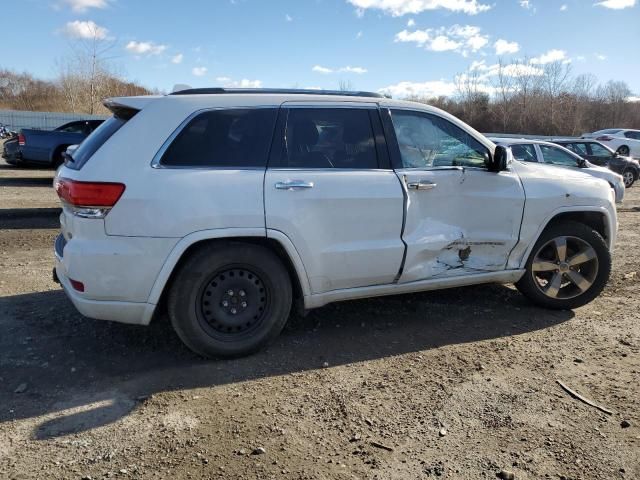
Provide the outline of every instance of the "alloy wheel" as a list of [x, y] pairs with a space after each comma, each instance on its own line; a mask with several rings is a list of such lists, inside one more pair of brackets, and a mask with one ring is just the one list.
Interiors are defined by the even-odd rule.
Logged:
[[628, 170], [627, 170], [623, 172], [623, 179], [625, 187], [630, 187], [634, 182], [634, 176], [632, 172]]
[[598, 275], [598, 258], [595, 249], [588, 243], [581, 238], [570, 236], [559, 236], [545, 243], [536, 253], [532, 262], [531, 271], [535, 284], [542, 293], [551, 298], [558, 299], [567, 299], [574, 298], [589, 290]]

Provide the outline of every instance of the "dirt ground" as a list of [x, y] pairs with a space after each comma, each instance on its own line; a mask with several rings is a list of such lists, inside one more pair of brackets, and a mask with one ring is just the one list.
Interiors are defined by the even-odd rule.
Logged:
[[[602, 297], [577, 311], [553, 312], [533, 307], [510, 286], [489, 285], [336, 304], [319, 309], [302, 319], [294, 319], [272, 347], [251, 357], [230, 361], [204, 361], [184, 348], [164, 318], [145, 328], [85, 319], [78, 314], [51, 278], [53, 240], [57, 232], [58, 202], [50, 186], [53, 171], [15, 168], [0, 164], [0, 479], [166, 478], [285, 479], [421, 479], [438, 477], [456, 479], [509, 478], [594, 479], [640, 479], [640, 278], [640, 185], [630, 189], [619, 211], [620, 230], [612, 277]], [[566, 394], [556, 380], [612, 411], [611, 416]]]

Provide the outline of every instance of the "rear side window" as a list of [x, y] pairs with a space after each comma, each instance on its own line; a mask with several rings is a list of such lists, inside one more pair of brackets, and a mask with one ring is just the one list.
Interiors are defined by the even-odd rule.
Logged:
[[161, 165], [180, 167], [234, 167], [241, 168], [266, 166], [267, 159], [277, 113], [277, 108], [255, 108], [253, 109], [235, 109], [206, 111], [193, 118], [177, 135], [160, 160]]
[[84, 140], [73, 154], [73, 161], [66, 161], [64, 166], [79, 171], [82, 167], [101, 146], [128, 121], [117, 116], [113, 116], [108, 119], [97, 128]]
[[568, 143], [566, 144], [561, 144], [561, 145], [570, 150], [581, 156], [585, 156], [588, 155], [587, 145], [584, 143]]
[[371, 118], [367, 109], [347, 108], [291, 108], [288, 115], [285, 134], [285, 147], [281, 163], [282, 167], [306, 169], [325, 168], [350, 169], [378, 169], [378, 161]]

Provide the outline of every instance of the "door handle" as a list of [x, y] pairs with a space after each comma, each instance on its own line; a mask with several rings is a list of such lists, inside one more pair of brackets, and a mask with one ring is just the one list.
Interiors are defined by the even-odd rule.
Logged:
[[420, 181], [414, 182], [408, 182], [407, 184], [407, 188], [411, 189], [420, 190], [427, 190], [434, 189], [437, 185], [437, 184], [429, 181], [425, 181], [421, 180]]
[[275, 183], [275, 188], [282, 190], [291, 190], [308, 189], [313, 188], [314, 184], [313, 182], [307, 182], [300, 180], [294, 180], [290, 181], [280, 182]]

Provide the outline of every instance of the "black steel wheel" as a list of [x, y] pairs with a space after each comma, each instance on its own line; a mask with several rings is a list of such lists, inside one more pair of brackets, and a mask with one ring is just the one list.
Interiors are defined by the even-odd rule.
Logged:
[[258, 350], [280, 333], [288, 318], [292, 300], [291, 280], [286, 269], [277, 255], [263, 246], [237, 243], [223, 244], [215, 243], [197, 250], [183, 264], [176, 275], [169, 292], [168, 303], [169, 315], [175, 330], [186, 345], [198, 354], [207, 357], [229, 357], [245, 355]]

